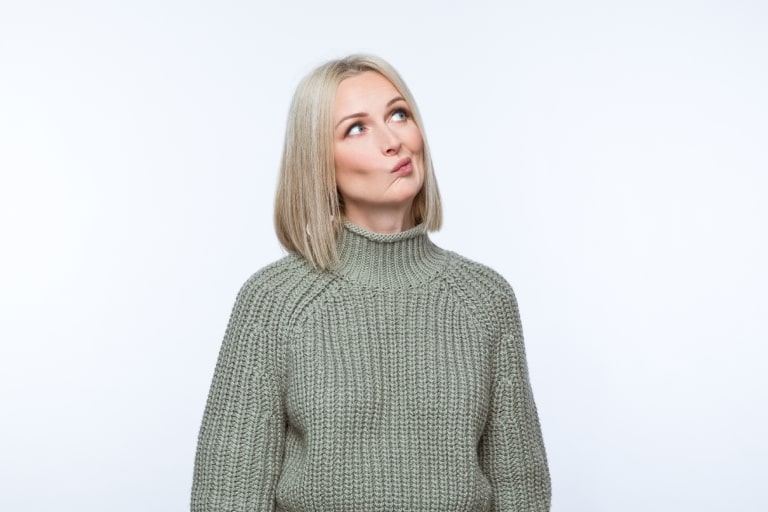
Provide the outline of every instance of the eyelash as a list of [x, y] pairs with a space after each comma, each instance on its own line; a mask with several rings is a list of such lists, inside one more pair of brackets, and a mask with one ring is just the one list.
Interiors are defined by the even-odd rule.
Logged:
[[363, 123], [358, 121], [351, 125], [346, 131], [345, 136], [349, 136], [353, 134], [351, 133], [354, 128], [359, 127], [361, 130], [363, 127]]
[[[404, 117], [403, 121], [406, 121], [410, 119], [410, 113], [406, 108], [402, 107], [398, 107], [391, 112], [389, 116], [390, 120], [395, 114], [402, 114]], [[353, 129], [357, 127], [363, 130], [364, 126], [362, 122], [359, 121], [349, 126], [344, 136], [350, 136]]]
[[406, 120], [410, 119], [410, 114], [404, 107], [400, 107], [393, 110], [394, 111], [390, 114], [390, 118], [394, 116], [396, 114], [402, 114]]

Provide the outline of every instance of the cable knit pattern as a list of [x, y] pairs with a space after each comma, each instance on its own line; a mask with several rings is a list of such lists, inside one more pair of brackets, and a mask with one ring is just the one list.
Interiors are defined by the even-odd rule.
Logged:
[[529, 383], [518, 310], [514, 295], [506, 281], [494, 271], [434, 245], [420, 226], [399, 234], [375, 234], [348, 223], [340, 236], [340, 261], [332, 272], [315, 271], [301, 258], [292, 254], [252, 275], [239, 292], [221, 349], [199, 436], [192, 495], [192, 512], [426, 512], [549, 511], [550, 481], [539, 422]]

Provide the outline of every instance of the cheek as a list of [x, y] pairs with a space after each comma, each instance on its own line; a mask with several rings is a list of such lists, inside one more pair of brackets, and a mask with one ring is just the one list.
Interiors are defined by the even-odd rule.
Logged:
[[361, 170], [367, 160], [364, 154], [356, 148], [351, 148], [347, 147], [337, 149], [334, 153], [334, 163], [337, 174], [340, 173], [353, 172]]
[[420, 131], [417, 127], [413, 126], [411, 130], [407, 134], [406, 138], [404, 141], [411, 152], [416, 153], [420, 153], [423, 148], [423, 139]]
[[338, 146], [334, 148], [334, 165], [338, 173], [338, 169], [345, 167], [346, 163], [346, 155], [344, 151], [338, 148]]
[[403, 141], [411, 154], [417, 158], [420, 167], [422, 171], [420, 176], [423, 182], [424, 165], [423, 154], [423, 139], [421, 133], [418, 129], [416, 129], [408, 135], [408, 139]]
[[343, 196], [350, 195], [357, 195], [361, 189], [365, 189], [370, 176], [365, 165], [370, 162], [370, 158], [366, 158], [364, 154], [355, 148], [348, 148], [334, 152], [335, 178], [337, 189]]

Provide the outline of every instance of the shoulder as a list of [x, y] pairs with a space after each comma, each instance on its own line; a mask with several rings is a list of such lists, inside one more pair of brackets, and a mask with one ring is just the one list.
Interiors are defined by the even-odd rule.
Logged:
[[248, 278], [239, 290], [234, 310], [243, 310], [249, 317], [257, 317], [260, 323], [278, 324], [285, 329], [291, 326], [300, 315], [317, 302], [332, 288], [331, 283], [337, 279], [328, 272], [315, 270], [303, 257], [291, 253], [257, 271]]
[[282, 258], [260, 269], [251, 275], [241, 287], [239, 294], [249, 296], [270, 295], [288, 290], [294, 284], [302, 281], [312, 270], [304, 259], [294, 254], [288, 254]]
[[473, 290], [484, 295], [490, 295], [494, 296], [503, 295], [509, 295], [514, 296], [513, 289], [507, 280], [499, 273], [488, 266], [465, 257], [450, 251], [446, 251], [447, 255], [448, 263], [446, 267], [446, 278], [455, 285], [468, 288], [468, 291]]
[[516, 297], [511, 285], [501, 274], [484, 264], [477, 262], [453, 252], [447, 251], [448, 261], [443, 277], [445, 283], [452, 292], [478, 317], [485, 320], [492, 326], [497, 326], [508, 323], [519, 315]]

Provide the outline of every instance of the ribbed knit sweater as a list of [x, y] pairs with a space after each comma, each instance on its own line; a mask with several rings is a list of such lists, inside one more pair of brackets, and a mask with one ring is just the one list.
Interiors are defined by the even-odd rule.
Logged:
[[340, 235], [340, 260], [332, 271], [315, 271], [302, 257], [291, 254], [254, 274], [239, 292], [223, 341], [199, 436], [192, 493], [192, 512], [392, 512], [549, 511], [550, 481], [538, 417], [528, 378], [521, 326], [515, 296], [506, 281], [493, 270], [433, 245], [422, 226], [397, 234], [376, 234], [348, 223]]

